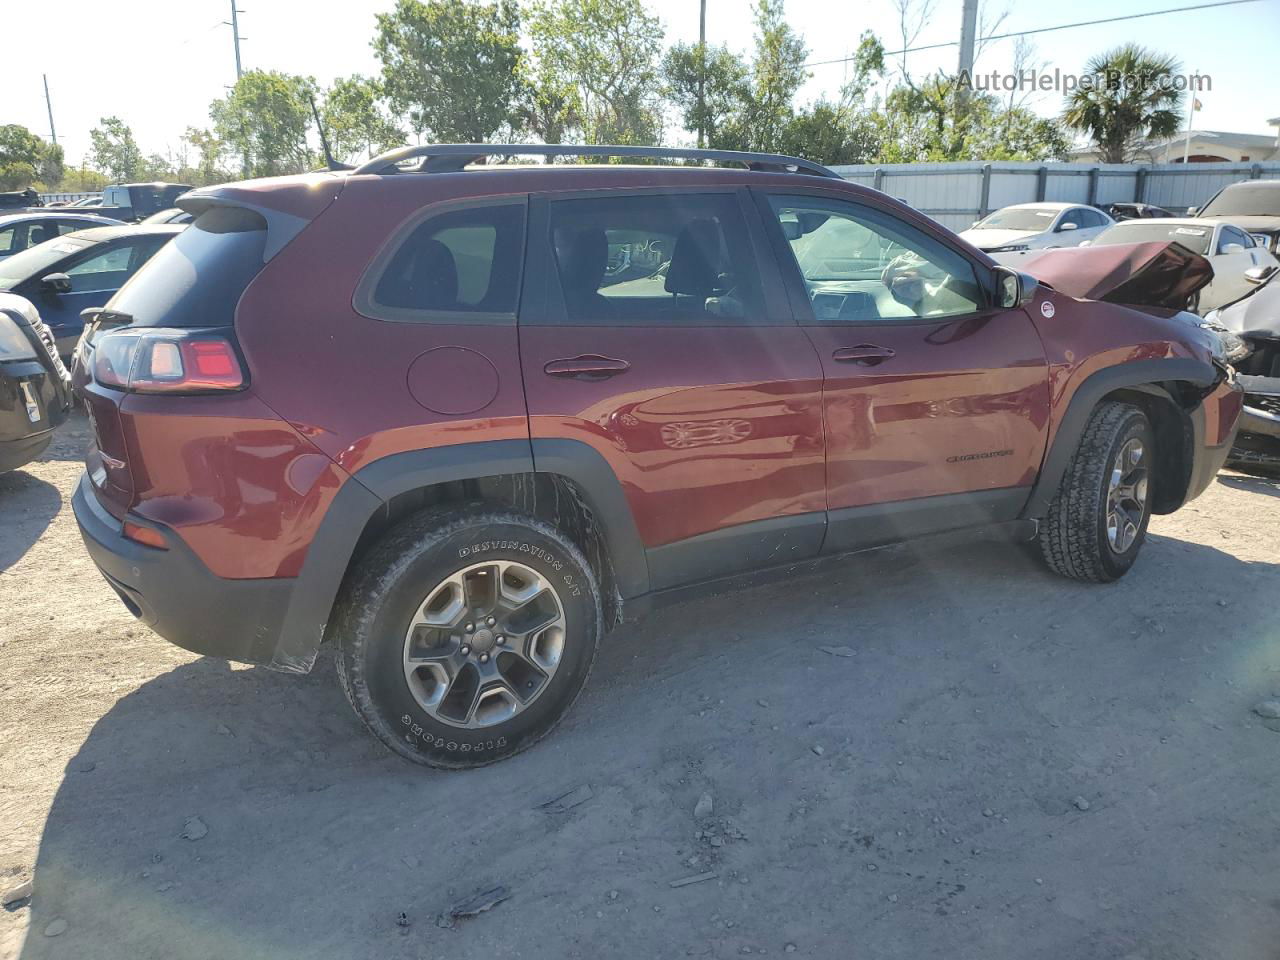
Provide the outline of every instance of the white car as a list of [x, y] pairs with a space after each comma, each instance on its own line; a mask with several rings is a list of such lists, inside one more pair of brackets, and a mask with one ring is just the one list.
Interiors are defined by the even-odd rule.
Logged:
[[1206, 257], [1213, 267], [1213, 280], [1199, 291], [1198, 312], [1204, 312], [1233, 301], [1247, 293], [1252, 287], [1280, 267], [1280, 261], [1257, 242], [1256, 238], [1237, 225], [1217, 219], [1187, 218], [1136, 219], [1117, 223], [1103, 231], [1091, 241], [1092, 245], [1175, 241], [1196, 253]]
[[1021, 252], [1027, 250], [1074, 246], [1087, 239], [1091, 239], [1116, 222], [1110, 216], [1090, 206], [1080, 204], [1043, 202], [1012, 205], [1001, 209], [976, 222], [971, 228], [960, 233], [960, 237], [982, 250], [991, 253]]

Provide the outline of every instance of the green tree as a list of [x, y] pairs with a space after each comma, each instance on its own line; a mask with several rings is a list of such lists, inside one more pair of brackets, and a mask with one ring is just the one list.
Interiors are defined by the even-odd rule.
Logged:
[[242, 76], [224, 98], [211, 103], [210, 114], [217, 137], [225, 143], [229, 153], [241, 159], [246, 176], [271, 176], [303, 172], [316, 166], [316, 157], [308, 142], [308, 133], [312, 124], [311, 101], [316, 89], [315, 82], [310, 78], [273, 71], [248, 71]]
[[724, 46], [712, 49], [700, 44], [677, 44], [669, 49], [662, 63], [665, 96], [680, 110], [682, 126], [689, 132], [702, 134], [704, 144], [716, 148], [737, 148], [739, 143], [726, 144], [725, 131], [741, 125], [741, 118], [749, 97], [749, 70], [741, 57]]
[[[0, 125], [0, 190], [11, 190], [24, 189], [38, 180], [44, 180], [42, 167], [50, 150], [41, 138], [23, 126], [15, 124]], [[58, 157], [60, 163], [62, 154], [59, 148]]]
[[90, 160], [95, 167], [107, 175], [112, 182], [123, 182], [137, 179], [143, 160], [143, 155], [135, 140], [130, 127], [115, 116], [100, 119], [100, 126], [90, 130]]
[[1117, 163], [1129, 162], [1137, 155], [1139, 146], [1144, 139], [1172, 136], [1180, 130], [1184, 92], [1175, 89], [1167, 82], [1182, 69], [1176, 58], [1130, 43], [1089, 59], [1085, 69], [1086, 74], [1103, 78], [1103, 82], [1090, 89], [1078, 88], [1067, 97], [1063, 120], [1068, 127], [1087, 134], [1097, 148], [1102, 162]]
[[51, 190], [57, 187], [63, 179], [65, 172], [65, 157], [63, 149], [60, 145], [52, 144], [46, 144], [42, 143], [42, 154], [39, 160], [37, 175], [38, 182]]
[[381, 90], [377, 82], [360, 74], [345, 78], [337, 78], [326, 93], [320, 113], [331, 148], [337, 158], [369, 157], [405, 143], [405, 134], [386, 114], [381, 105]]
[[382, 64], [382, 86], [395, 112], [407, 113], [414, 131], [442, 142], [486, 142], [516, 119], [521, 88], [520, 77], [519, 13], [515, 2], [482, 3], [469, 0], [398, 0], [392, 13], [377, 15], [377, 33], [371, 45]]
[[794, 97], [809, 75], [804, 66], [808, 51], [803, 40], [786, 21], [783, 0], [757, 0], [755, 7], [756, 38], [747, 108], [744, 116], [746, 141], [749, 150], [776, 151], [783, 132], [792, 119]]
[[561, 115], [573, 118], [586, 143], [658, 144], [662, 129], [658, 57], [664, 36], [660, 19], [647, 13], [641, 0], [543, 0], [531, 8], [530, 33], [538, 67], [537, 77], [559, 77], [560, 92], [570, 98]]
[[196, 152], [196, 161], [193, 167], [184, 165], [179, 177], [184, 181], [199, 186], [224, 182], [230, 178], [221, 165], [220, 161], [226, 147], [211, 130], [188, 126], [182, 137], [182, 142]]

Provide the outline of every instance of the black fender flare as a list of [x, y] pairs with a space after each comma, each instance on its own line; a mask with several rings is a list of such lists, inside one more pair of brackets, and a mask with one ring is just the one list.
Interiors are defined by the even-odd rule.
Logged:
[[[1154, 358], [1125, 363], [1101, 369], [1088, 376], [1078, 387], [1069, 401], [1022, 514], [1023, 518], [1042, 519], [1057, 493], [1063, 477], [1082, 437], [1090, 416], [1104, 396], [1122, 388], [1141, 389], [1168, 382], [1185, 382], [1208, 390], [1221, 377], [1213, 363], [1187, 358]], [[1195, 411], [1187, 411], [1193, 420]]]
[[583, 442], [562, 439], [481, 441], [392, 454], [361, 468], [340, 487], [318, 527], [292, 591], [271, 666], [296, 672], [307, 672], [313, 663], [356, 546], [371, 519], [397, 495], [441, 483], [539, 472], [559, 475], [573, 482], [584, 494], [603, 534], [618, 591], [625, 599], [648, 592], [648, 571], [644, 550], [621, 484], [603, 456]]

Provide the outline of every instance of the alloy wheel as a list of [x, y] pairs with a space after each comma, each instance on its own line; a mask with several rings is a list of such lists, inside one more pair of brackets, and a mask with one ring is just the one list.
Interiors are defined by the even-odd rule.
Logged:
[[1137, 538], [1145, 512], [1148, 488], [1148, 476], [1145, 445], [1139, 437], [1132, 437], [1123, 444], [1113, 461], [1108, 483], [1106, 524], [1108, 541], [1113, 552], [1120, 554], [1128, 550]]
[[502, 723], [529, 707], [546, 689], [559, 666], [565, 643], [566, 623], [563, 604], [548, 580], [535, 570], [519, 562], [501, 560], [475, 564], [459, 570], [432, 588], [415, 612], [405, 636], [403, 664], [408, 688], [420, 706], [432, 717], [451, 726], [474, 729]]

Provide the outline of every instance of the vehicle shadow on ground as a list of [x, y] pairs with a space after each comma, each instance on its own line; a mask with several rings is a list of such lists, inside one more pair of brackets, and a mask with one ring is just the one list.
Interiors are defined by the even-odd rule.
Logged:
[[6, 536], [0, 540], [0, 573], [6, 571], [21, 559], [59, 513], [63, 505], [61, 494], [56, 486], [19, 469], [0, 475], [0, 522], [8, 528]]
[[[156, 678], [119, 700], [93, 729], [66, 771], [42, 835], [24, 960], [77, 956], [109, 958], [560, 957], [779, 954], [792, 942], [803, 956], [980, 956], [986, 959], [1034, 956], [1269, 956], [1280, 930], [1280, 910], [1263, 896], [1273, 879], [1280, 815], [1274, 801], [1280, 741], [1247, 711], [1280, 672], [1277, 566], [1247, 563], [1209, 547], [1157, 536], [1127, 581], [1099, 588], [1048, 575], [1018, 548], [996, 544], [901, 549], [853, 558], [831, 572], [670, 607], [607, 640], [585, 694], [557, 733], [515, 759], [464, 774], [420, 770], [390, 756], [364, 733], [340, 694], [327, 658], [305, 679], [199, 659]], [[511, 898], [473, 919], [435, 922], [459, 900], [504, 885]], [[702, 792], [714, 797], [714, 816], [698, 823], [691, 813]], [[586, 783], [566, 811], [539, 806]], [[56, 938], [42, 933], [58, 917], [68, 925]]]
[[1273, 497], [1280, 497], [1280, 478], [1267, 477], [1238, 474], [1218, 474], [1217, 482], [1232, 489], [1241, 490]]

